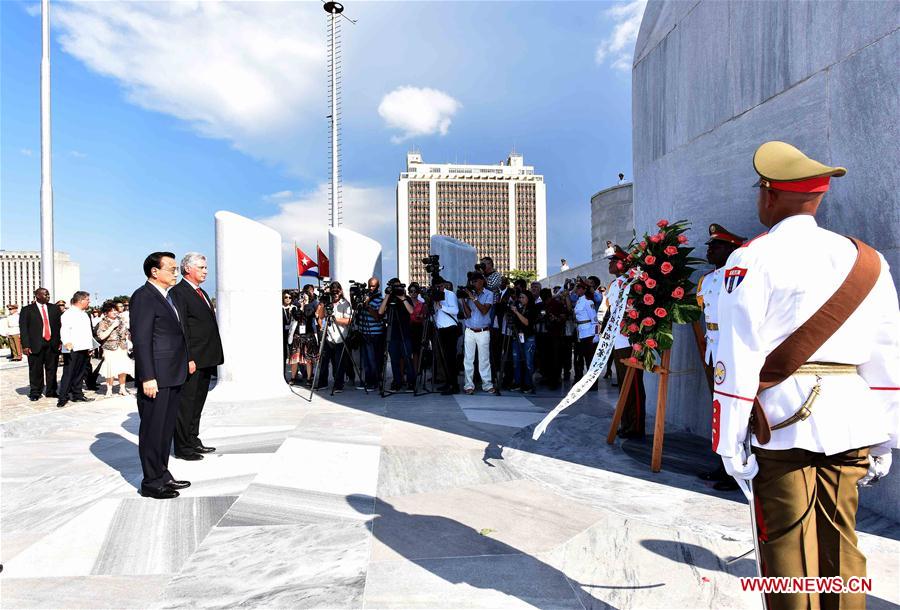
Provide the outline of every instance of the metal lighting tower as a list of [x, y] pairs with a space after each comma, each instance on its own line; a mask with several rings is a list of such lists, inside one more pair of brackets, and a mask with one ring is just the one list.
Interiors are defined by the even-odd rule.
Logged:
[[51, 173], [50, 85], [50, 51], [49, 0], [42, 0], [42, 48], [41, 71], [41, 189], [40, 193], [41, 205], [41, 283], [49, 292], [54, 299], [54, 261], [53, 224], [53, 199]]
[[343, 11], [343, 5], [337, 2], [329, 1], [324, 4], [323, 8], [329, 14], [327, 42], [328, 48], [329, 94], [330, 116], [330, 168], [331, 172], [329, 221], [331, 228], [340, 226], [342, 219], [342, 203], [340, 163], [340, 133], [339, 128], [340, 110], [340, 81], [341, 77], [340, 62], [340, 22], [339, 17]]

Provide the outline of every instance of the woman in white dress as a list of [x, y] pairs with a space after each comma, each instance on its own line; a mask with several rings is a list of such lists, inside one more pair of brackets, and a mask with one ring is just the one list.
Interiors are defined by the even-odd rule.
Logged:
[[106, 378], [107, 389], [106, 396], [112, 396], [113, 378], [118, 376], [120, 396], [129, 394], [126, 385], [126, 375], [134, 375], [134, 366], [132, 361], [128, 356], [127, 343], [129, 339], [129, 331], [126, 325], [120, 317], [114, 301], [106, 301], [101, 308], [102, 318], [96, 329], [97, 339], [101, 343], [103, 354], [103, 360], [100, 373]]

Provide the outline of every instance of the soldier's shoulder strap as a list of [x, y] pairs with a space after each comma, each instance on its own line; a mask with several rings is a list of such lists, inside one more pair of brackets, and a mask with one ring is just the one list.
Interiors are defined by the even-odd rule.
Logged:
[[[834, 334], [862, 303], [871, 291], [880, 275], [881, 263], [877, 252], [859, 239], [849, 237], [858, 250], [856, 260], [847, 277], [827, 301], [808, 319], [768, 355], [760, 372], [760, 382], [757, 394], [780, 383], [789, 377], [802, 365]], [[764, 445], [771, 439], [771, 432], [758, 398], [754, 403], [751, 422], [758, 442]]]

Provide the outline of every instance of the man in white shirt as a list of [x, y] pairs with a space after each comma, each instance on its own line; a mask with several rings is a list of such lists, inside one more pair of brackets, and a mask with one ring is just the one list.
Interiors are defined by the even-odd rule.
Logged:
[[[349, 328], [351, 317], [351, 305], [343, 296], [342, 284], [332, 281], [330, 289], [333, 306], [331, 323], [327, 326], [321, 353], [321, 360], [319, 366], [319, 375], [315, 385], [315, 389], [322, 389], [328, 386], [328, 371], [330, 363], [333, 376], [333, 385], [332, 389], [335, 394], [343, 392], [344, 384], [344, 362], [350, 358], [349, 354], [344, 354], [345, 348], [345, 341], [349, 335]], [[320, 302], [317, 308], [316, 316], [321, 325], [325, 325], [328, 319], [325, 304]]]
[[443, 365], [442, 371], [445, 376], [444, 385], [440, 388], [441, 394], [446, 395], [459, 393], [458, 372], [456, 354], [456, 347], [458, 342], [459, 330], [458, 318], [459, 308], [458, 300], [449, 282], [443, 282], [443, 300], [433, 301], [434, 307], [434, 322], [437, 328], [437, 336], [441, 351], [439, 357]]
[[59, 408], [65, 407], [69, 400], [73, 402], [86, 402], [94, 400], [84, 396], [82, 385], [90, 357], [90, 352], [94, 347], [94, 341], [90, 318], [86, 311], [90, 304], [90, 296], [88, 292], [76, 291], [71, 300], [72, 307], [68, 308], [62, 315], [60, 333], [64, 358], [64, 368], [59, 387], [59, 396], [57, 404]]

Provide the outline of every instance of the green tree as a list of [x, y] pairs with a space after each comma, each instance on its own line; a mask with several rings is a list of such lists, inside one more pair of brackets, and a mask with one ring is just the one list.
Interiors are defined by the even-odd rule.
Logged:
[[523, 279], [530, 282], [537, 280], [537, 275], [535, 271], [529, 270], [511, 269], [507, 275], [514, 281], [519, 279]]

